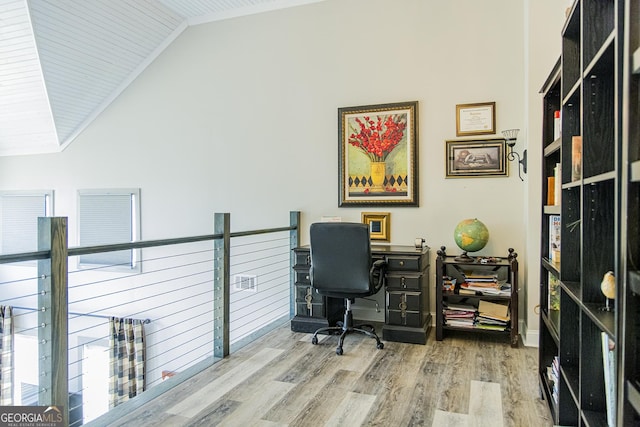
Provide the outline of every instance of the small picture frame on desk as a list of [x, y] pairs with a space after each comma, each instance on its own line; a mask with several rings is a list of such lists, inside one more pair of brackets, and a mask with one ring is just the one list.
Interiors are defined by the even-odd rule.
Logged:
[[371, 240], [390, 241], [390, 213], [386, 212], [362, 212], [362, 223], [369, 225], [370, 237]]

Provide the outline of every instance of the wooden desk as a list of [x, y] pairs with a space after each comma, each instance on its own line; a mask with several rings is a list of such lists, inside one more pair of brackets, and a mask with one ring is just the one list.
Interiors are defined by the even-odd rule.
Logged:
[[[382, 329], [382, 340], [421, 344], [425, 344], [431, 323], [428, 286], [430, 261], [429, 254], [430, 247], [418, 249], [412, 246], [386, 245], [372, 245], [372, 260], [384, 259], [387, 263], [387, 270], [385, 276], [385, 323]], [[295, 315], [291, 322], [291, 331], [311, 333], [322, 327], [335, 326], [337, 322], [342, 320], [345, 307], [344, 300], [320, 296], [312, 289], [309, 276], [310, 258], [310, 246], [294, 248], [295, 258], [294, 270], [295, 274]]]

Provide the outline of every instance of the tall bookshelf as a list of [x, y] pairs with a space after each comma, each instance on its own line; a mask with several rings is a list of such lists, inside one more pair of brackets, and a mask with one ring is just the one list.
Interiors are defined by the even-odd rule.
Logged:
[[[612, 353], [603, 351], [603, 340], [618, 344], [619, 332], [618, 322], [620, 298], [608, 300], [601, 291], [601, 283], [608, 270], [619, 278], [623, 241], [621, 237], [623, 223], [621, 213], [622, 151], [622, 69], [624, 0], [575, 0], [562, 30], [562, 57], [543, 88], [544, 117], [543, 122], [543, 170], [545, 191], [550, 164], [561, 164], [561, 190], [560, 206], [542, 206], [541, 273], [541, 312], [539, 374], [543, 396], [547, 399], [555, 423], [565, 425], [606, 426], [617, 411], [615, 398], [609, 399], [616, 391], [616, 373], [605, 369], [603, 361], [616, 358], [620, 352], [618, 348]], [[559, 214], [561, 222], [559, 263], [549, 259], [548, 240], [549, 233], [548, 216]], [[548, 130], [554, 118], [547, 113], [557, 106], [561, 109], [561, 134], [559, 139], [550, 138]], [[552, 310], [549, 303], [549, 281], [558, 279], [559, 310]], [[575, 137], [581, 137], [580, 154], [575, 154]]]
[[640, 287], [640, 67], [640, 0], [627, 0], [624, 7], [625, 23], [624, 37], [623, 90], [622, 162], [623, 168], [621, 192], [623, 196], [621, 208], [626, 221], [621, 233], [621, 241], [626, 243], [621, 249], [621, 269], [623, 273], [624, 282], [620, 293], [621, 340], [620, 353], [618, 396], [623, 396], [618, 414], [619, 425], [640, 425], [640, 353]]
[[554, 262], [550, 234], [552, 218], [560, 216], [561, 212], [560, 200], [556, 200], [555, 178], [556, 174], [556, 166], [561, 162], [561, 144], [562, 140], [555, 130], [556, 112], [561, 110], [561, 62], [559, 58], [541, 90], [543, 97], [543, 127], [542, 132], [543, 138], [542, 175], [544, 179], [542, 184], [543, 192], [543, 203], [541, 215], [542, 221], [541, 226], [540, 307], [540, 321], [539, 364], [540, 386], [542, 394], [549, 404], [553, 418], [557, 421], [559, 390], [560, 385], [558, 368], [560, 317], [559, 304], [560, 290], [558, 286], [560, 264], [558, 259]]

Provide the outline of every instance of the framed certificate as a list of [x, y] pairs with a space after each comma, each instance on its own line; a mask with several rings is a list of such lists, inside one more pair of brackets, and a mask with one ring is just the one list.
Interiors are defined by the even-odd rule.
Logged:
[[485, 102], [487, 103], [461, 104], [456, 105], [456, 136], [468, 136], [490, 134], [495, 134], [495, 102]]

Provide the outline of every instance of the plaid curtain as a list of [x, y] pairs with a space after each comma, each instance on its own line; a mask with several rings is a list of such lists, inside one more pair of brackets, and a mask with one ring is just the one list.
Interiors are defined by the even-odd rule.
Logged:
[[110, 381], [109, 385], [110, 401], [110, 409], [136, 396], [145, 390], [145, 373], [146, 347], [144, 333], [144, 321], [126, 318], [127, 319], [111, 317], [109, 322], [110, 328]]
[[14, 342], [13, 311], [11, 306], [0, 306], [0, 406], [9, 406], [13, 404], [13, 400]]

